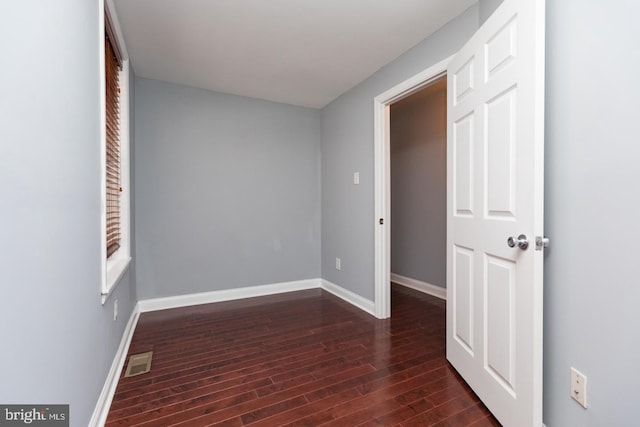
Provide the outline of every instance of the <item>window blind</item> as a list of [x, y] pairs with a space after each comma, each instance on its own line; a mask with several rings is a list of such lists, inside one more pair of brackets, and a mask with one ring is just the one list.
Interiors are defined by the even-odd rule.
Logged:
[[107, 259], [117, 251], [120, 246], [121, 231], [120, 216], [120, 193], [122, 192], [120, 176], [120, 145], [119, 74], [122, 64], [117, 45], [109, 35], [109, 33], [113, 34], [107, 21], [105, 39], [106, 112], [106, 237]]

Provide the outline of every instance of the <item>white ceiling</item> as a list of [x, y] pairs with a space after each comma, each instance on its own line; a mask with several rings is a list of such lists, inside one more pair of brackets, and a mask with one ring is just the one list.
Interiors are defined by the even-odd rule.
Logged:
[[453, 18], [474, 4], [478, 0], [115, 0], [116, 9], [127, 47], [136, 75], [221, 92], [310, 107], [321, 108], [425, 38]]

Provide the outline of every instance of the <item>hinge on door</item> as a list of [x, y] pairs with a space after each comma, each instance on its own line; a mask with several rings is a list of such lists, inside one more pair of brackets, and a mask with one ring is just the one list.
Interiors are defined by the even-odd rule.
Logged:
[[544, 249], [542, 248], [548, 248], [550, 244], [550, 239], [545, 236], [536, 236], [535, 241], [535, 250], [540, 251]]

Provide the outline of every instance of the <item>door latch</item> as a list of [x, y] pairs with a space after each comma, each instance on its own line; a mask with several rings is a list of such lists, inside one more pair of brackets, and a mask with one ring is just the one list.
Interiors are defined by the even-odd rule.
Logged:
[[542, 248], [546, 248], [549, 247], [550, 243], [550, 239], [545, 236], [536, 236], [535, 241], [535, 250], [540, 251], [544, 249]]

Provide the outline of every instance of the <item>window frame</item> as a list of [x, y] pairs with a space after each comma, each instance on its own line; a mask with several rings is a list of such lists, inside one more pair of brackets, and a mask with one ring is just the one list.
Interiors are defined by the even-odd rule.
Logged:
[[[101, 290], [102, 304], [104, 304], [115, 289], [128, 268], [132, 259], [131, 252], [131, 204], [130, 171], [130, 83], [129, 79], [130, 61], [112, 0], [99, 0], [99, 26], [100, 88], [100, 138], [101, 162], [100, 166], [101, 174], [100, 184], [101, 204]], [[107, 204], [106, 183], [106, 106], [105, 59], [105, 21], [107, 13], [122, 57], [122, 69], [119, 76], [120, 92], [119, 96], [120, 110], [120, 126], [121, 186], [123, 190], [120, 194], [120, 229], [121, 233], [120, 246], [107, 260], [106, 233], [106, 208]]]

